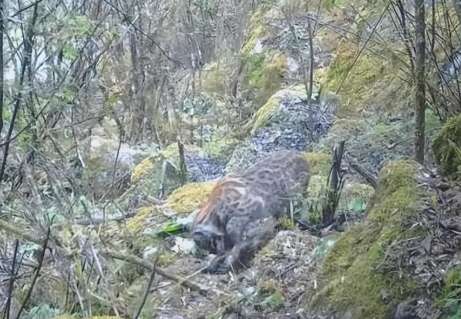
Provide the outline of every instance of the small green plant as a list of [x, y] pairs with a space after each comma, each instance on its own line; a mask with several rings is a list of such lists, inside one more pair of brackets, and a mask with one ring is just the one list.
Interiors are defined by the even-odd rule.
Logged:
[[461, 318], [461, 266], [458, 266], [448, 272], [445, 278], [444, 282], [444, 286], [442, 290], [441, 294], [438, 299], [438, 304], [441, 309], [447, 314], [447, 318], [452, 319]]

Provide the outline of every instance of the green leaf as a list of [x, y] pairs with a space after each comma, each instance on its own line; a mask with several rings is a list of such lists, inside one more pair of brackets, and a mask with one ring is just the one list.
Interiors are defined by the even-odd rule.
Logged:
[[185, 230], [184, 226], [178, 223], [174, 222], [168, 222], [163, 226], [161, 230], [156, 233], [157, 236], [162, 237], [167, 237], [172, 235], [176, 235], [184, 232]]

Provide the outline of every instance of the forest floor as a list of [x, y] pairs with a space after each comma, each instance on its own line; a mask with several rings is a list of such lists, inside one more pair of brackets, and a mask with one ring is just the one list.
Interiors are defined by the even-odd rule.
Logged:
[[[206, 294], [184, 288], [177, 284], [158, 276], [151, 289], [153, 306], [159, 319], [205, 318], [306, 318], [311, 319], [336, 318], [333, 313], [323, 314], [317, 310], [315, 313], [306, 308], [310, 299], [319, 291], [318, 283], [321, 263], [328, 249], [332, 247], [340, 233], [333, 232], [323, 237], [312, 236], [309, 232], [296, 229], [282, 230], [256, 255], [250, 267], [239, 273], [230, 273], [222, 275], [205, 274], [200, 272], [212, 256], [200, 258], [184, 254], [164, 269], [169, 272], [180, 275], [206, 289]], [[408, 260], [410, 264], [415, 265], [414, 278], [430, 282], [429, 286], [440, 286], [445, 274], [438, 269], [437, 265], [445, 265], [439, 269], [446, 268], [446, 263], [459, 260], [459, 256], [453, 257], [455, 247], [461, 240], [461, 219], [457, 214], [461, 209], [461, 184], [451, 183], [438, 177], [433, 176], [427, 179], [429, 187], [438, 193], [435, 210], [426, 208], [422, 209], [416, 222], [423, 224], [430, 228], [433, 235], [427, 240], [422, 241], [416, 240], [408, 242], [411, 248], [402, 250], [406, 255], [402, 256], [400, 250], [395, 252], [403, 260]], [[415, 296], [414, 302], [399, 304], [400, 318], [406, 318], [405, 313], [419, 313], [421, 318], [437, 318], [441, 313], [428, 304], [429, 293], [423, 291], [419, 296]]]

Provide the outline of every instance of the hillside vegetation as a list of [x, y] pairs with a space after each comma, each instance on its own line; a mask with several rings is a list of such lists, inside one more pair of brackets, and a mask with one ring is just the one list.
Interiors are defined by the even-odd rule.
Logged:
[[[461, 88], [460, 83], [461, 35], [461, 5], [459, 1], [271, 0], [240, 1], [190, 0], [1, 1], [0, 157], [0, 309], [4, 318], [48, 319], [105, 318], [269, 318], [350, 319], [461, 318]], [[230, 174], [240, 174], [273, 151], [298, 150], [310, 163], [310, 183], [290, 215], [280, 219], [278, 233], [241, 272], [216, 275], [200, 272], [212, 257], [197, 248], [189, 233], [193, 221], [219, 179]], [[336, 168], [338, 145], [346, 141], [341, 165]], [[334, 219], [326, 223], [325, 213], [333, 207]], [[331, 181], [338, 172], [338, 184]]]

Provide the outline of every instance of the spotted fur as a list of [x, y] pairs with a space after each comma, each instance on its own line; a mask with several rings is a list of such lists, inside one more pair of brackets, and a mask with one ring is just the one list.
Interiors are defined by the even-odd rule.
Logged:
[[[226, 176], [213, 189], [207, 201], [196, 216], [193, 226], [192, 235], [198, 246], [218, 255], [223, 255], [232, 250], [238, 255], [232, 258], [241, 259], [241, 254], [246, 254], [245, 249], [254, 250], [259, 249], [261, 238], [266, 239], [266, 234], [259, 234], [257, 228], [264, 224], [264, 228], [274, 223], [264, 221], [278, 218], [288, 209], [290, 201], [306, 189], [309, 179], [309, 167], [305, 158], [301, 153], [293, 151], [282, 151], [273, 153], [264, 159], [258, 162], [240, 174]], [[256, 243], [247, 244], [255, 238]], [[260, 231], [269, 232], [269, 230], [265, 229]]]

